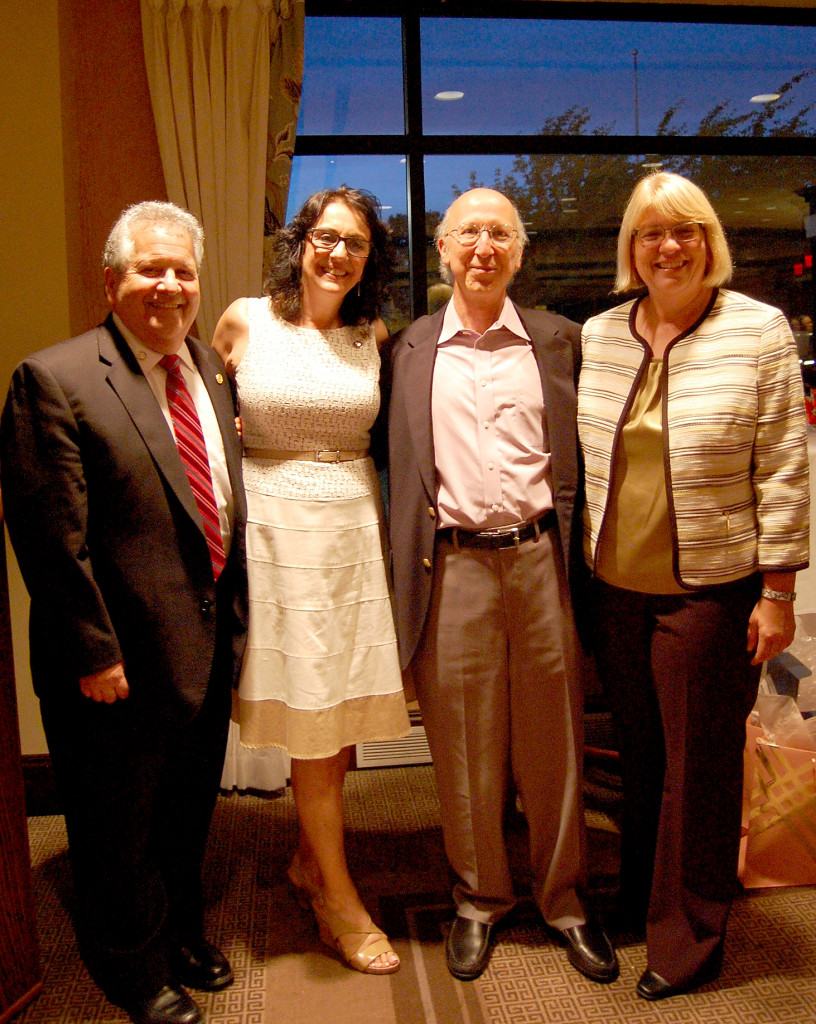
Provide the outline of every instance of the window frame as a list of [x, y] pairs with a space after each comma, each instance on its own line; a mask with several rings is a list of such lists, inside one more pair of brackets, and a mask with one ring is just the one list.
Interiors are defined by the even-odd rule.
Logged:
[[415, 3], [408, 12], [405, 3], [364, 0], [306, 0], [305, 17], [378, 17], [401, 19], [405, 132], [399, 135], [297, 135], [294, 156], [373, 155], [404, 155], [406, 162], [411, 318], [427, 313], [427, 274], [424, 157], [434, 155], [471, 155], [476, 145], [479, 155], [534, 154], [563, 154], [660, 156], [816, 156], [816, 137], [782, 137], [639, 135], [427, 135], [423, 134], [420, 25], [425, 18], [489, 18], [561, 21], [637, 21], [759, 25], [811, 26], [812, 10], [791, 7], [593, 2], [540, 3], [535, 0], [505, 0], [498, 11], [495, 3], [455, 0]]

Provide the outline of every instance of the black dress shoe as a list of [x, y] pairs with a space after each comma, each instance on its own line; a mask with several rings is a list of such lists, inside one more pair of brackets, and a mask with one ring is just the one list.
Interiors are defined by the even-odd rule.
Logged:
[[486, 968], [489, 959], [492, 925], [475, 920], [457, 916], [454, 921], [447, 938], [446, 947], [446, 960], [448, 968], [452, 975], [461, 980], [472, 980], [480, 976]]
[[670, 997], [680, 993], [685, 990], [680, 986], [673, 986], [657, 973], [647, 969], [641, 977], [636, 987], [637, 995], [646, 1000], [654, 1001]]
[[605, 983], [613, 982], [619, 976], [619, 966], [616, 954], [609, 940], [597, 920], [590, 919], [584, 924], [562, 930], [561, 934], [568, 944], [567, 955], [569, 962], [582, 974], [594, 981]]
[[226, 957], [214, 946], [202, 938], [176, 947], [171, 954], [171, 969], [174, 977], [186, 987], [207, 991], [217, 991], [231, 984], [234, 979], [231, 967]]
[[655, 1001], [690, 992], [704, 984], [714, 980], [720, 975], [720, 965], [716, 962], [697, 973], [690, 981], [672, 984], [651, 969], [647, 969], [641, 977], [636, 987], [637, 995], [646, 1000]]
[[122, 1006], [135, 1024], [199, 1024], [204, 1019], [200, 1009], [183, 988], [166, 985], [153, 998]]

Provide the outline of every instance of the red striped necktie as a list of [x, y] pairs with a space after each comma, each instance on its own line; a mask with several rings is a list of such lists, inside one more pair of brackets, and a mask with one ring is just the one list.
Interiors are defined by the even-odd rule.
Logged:
[[166, 393], [175, 435], [176, 443], [200, 513], [210, 554], [214, 579], [218, 579], [226, 561], [205, 440], [197, 412], [181, 371], [180, 360], [177, 355], [166, 355], [158, 362], [166, 372]]

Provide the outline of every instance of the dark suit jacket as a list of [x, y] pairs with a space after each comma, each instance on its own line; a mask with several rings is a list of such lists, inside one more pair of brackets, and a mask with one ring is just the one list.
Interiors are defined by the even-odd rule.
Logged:
[[201, 705], [214, 664], [228, 680], [236, 682], [246, 634], [245, 511], [239, 439], [235, 430], [233, 402], [222, 363], [209, 348], [190, 338], [187, 343], [210, 395], [223, 437], [235, 507], [235, 521], [229, 560], [215, 587], [199, 512], [168, 424], [130, 349], [110, 317], [103, 326], [27, 357], [15, 371], [0, 425], [2, 488], [8, 526], [31, 599], [30, 629], [32, 673], [38, 694], [55, 696], [57, 687], [78, 688], [78, 679], [124, 660], [132, 701], [144, 710], [189, 715]]
[[[387, 355], [391, 359], [384, 375], [384, 393], [388, 408], [389, 492], [389, 523], [400, 657], [403, 669], [410, 663], [419, 644], [430, 601], [436, 525], [437, 486], [431, 416], [431, 388], [437, 345], [446, 307], [431, 316], [421, 318], [395, 337]], [[518, 312], [530, 338], [540, 372], [552, 458], [552, 482], [560, 536], [576, 602], [581, 603], [580, 590], [585, 572], [581, 550], [580, 512], [582, 500], [582, 476], [578, 452], [576, 421], [576, 391], [580, 362], [580, 327], [572, 322], [547, 312], [518, 308]]]

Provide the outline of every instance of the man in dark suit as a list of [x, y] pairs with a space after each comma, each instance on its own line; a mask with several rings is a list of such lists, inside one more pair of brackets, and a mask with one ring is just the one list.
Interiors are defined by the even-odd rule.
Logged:
[[581, 800], [582, 702], [567, 566], [581, 566], [577, 500], [581, 490], [576, 428], [576, 384], [580, 358], [580, 331], [576, 324], [548, 313], [518, 308], [507, 298], [506, 288], [520, 265], [526, 235], [515, 206], [499, 192], [479, 188], [461, 195], [448, 210], [436, 234], [442, 267], [453, 280], [452, 300], [434, 316], [422, 318], [396, 337], [391, 354], [389, 421], [390, 524], [398, 636], [403, 667], [411, 669], [435, 766], [446, 852], [458, 879], [453, 891], [457, 912], [446, 945], [448, 969], [459, 979], [478, 978], [488, 962], [492, 928], [515, 904], [502, 827], [510, 771], [520, 796], [529, 826], [534, 897], [547, 923], [561, 935], [573, 966], [593, 980], [607, 982], [618, 976], [617, 958], [599, 924], [586, 916], [579, 893], [584, 880], [584, 831]]
[[227, 958], [204, 939], [201, 876], [203, 855], [223, 763], [233, 683], [237, 676], [246, 631], [245, 508], [233, 402], [220, 360], [209, 348], [187, 336], [200, 302], [198, 271], [203, 253], [203, 232], [193, 216], [170, 203], [142, 203], [125, 211], [112, 230], [105, 249], [105, 288], [112, 310], [103, 326], [27, 357], [14, 373], [0, 428], [2, 486], [8, 527], [31, 599], [30, 635], [32, 672], [66, 821], [76, 895], [76, 930], [87, 966], [106, 994], [140, 1024], [196, 1024], [202, 1013], [183, 985], [214, 991], [232, 982]]

